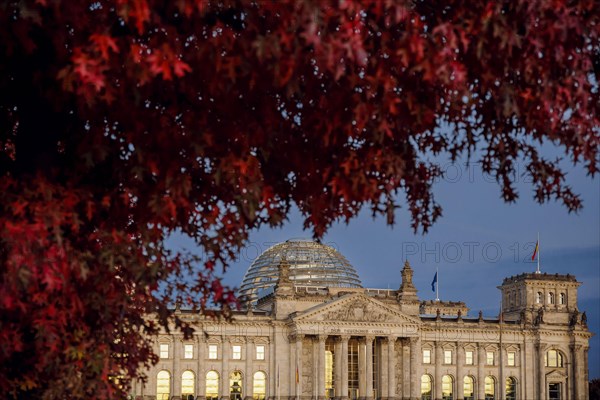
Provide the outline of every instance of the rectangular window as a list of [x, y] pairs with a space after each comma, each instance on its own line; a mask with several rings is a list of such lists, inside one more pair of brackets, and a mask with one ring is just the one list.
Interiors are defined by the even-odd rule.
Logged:
[[515, 361], [516, 353], [514, 352], [508, 352], [507, 359], [507, 365], [510, 366], [515, 366]]
[[466, 351], [465, 354], [465, 364], [468, 365], [473, 365], [474, 363], [473, 351]]
[[193, 345], [189, 344], [185, 344], [184, 347], [184, 358], [187, 359], [192, 359], [193, 357]]
[[241, 346], [239, 345], [233, 345], [232, 348], [232, 359], [240, 360], [241, 358]]
[[256, 359], [259, 360], [264, 360], [265, 358], [265, 346], [263, 345], [257, 345], [256, 348]]
[[160, 358], [163, 359], [168, 359], [169, 357], [169, 344], [160, 344]]
[[423, 351], [423, 364], [430, 364], [431, 362], [431, 351], [432, 350], [426, 349], [424, 350]]
[[210, 344], [208, 347], [208, 358], [213, 360], [218, 358], [218, 348], [216, 344]]
[[494, 352], [487, 352], [486, 355], [486, 364], [489, 365], [494, 365]]
[[452, 351], [450, 350], [444, 350], [444, 364], [452, 364]]

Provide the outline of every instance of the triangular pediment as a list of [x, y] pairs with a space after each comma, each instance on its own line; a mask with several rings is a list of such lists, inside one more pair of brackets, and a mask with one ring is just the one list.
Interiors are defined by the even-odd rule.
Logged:
[[400, 324], [417, 324], [421, 321], [414, 317], [404, 314], [381, 302], [361, 293], [352, 293], [322, 304], [318, 305], [296, 314], [293, 318], [294, 322], [298, 323], [303, 322], [334, 322], [363, 323]]
[[546, 374], [546, 379], [549, 380], [557, 380], [557, 381], [565, 379], [567, 376], [567, 374], [563, 371], [559, 369], [556, 369], [551, 371]]

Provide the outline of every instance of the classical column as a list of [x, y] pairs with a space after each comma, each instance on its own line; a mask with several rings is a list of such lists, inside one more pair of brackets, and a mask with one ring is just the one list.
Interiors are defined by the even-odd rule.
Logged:
[[348, 342], [351, 337], [344, 335], [340, 336], [341, 342], [341, 356], [342, 362], [341, 368], [342, 366], [341, 373], [341, 400], [348, 400]]
[[197, 398], [204, 399], [206, 389], [205, 385], [206, 379], [206, 370], [204, 369], [205, 351], [206, 342], [202, 337], [203, 333], [201, 331], [200, 334], [196, 335], [197, 353], [197, 369], [196, 386], [197, 390], [196, 394]]
[[456, 346], [456, 389], [456, 399], [464, 399], [464, 378], [463, 374], [464, 354], [464, 349], [461, 343], [457, 341]]
[[366, 398], [370, 400], [373, 398], [373, 350], [374, 336], [365, 336], [366, 356], [366, 393]]
[[392, 336], [388, 336], [387, 339], [388, 346], [387, 347], [387, 382], [387, 391], [388, 399], [396, 399], [396, 380], [395, 371], [396, 373], [395, 364], [395, 353], [394, 349], [396, 340], [396, 337]]
[[321, 400], [325, 398], [325, 374], [326, 360], [325, 347], [327, 336], [325, 335], [319, 335], [318, 338], [318, 376], [317, 383], [318, 381], [317, 389], [318, 387], [317, 399]]
[[366, 345], [365, 338], [360, 338], [358, 344], [358, 368], [359, 398], [364, 399], [366, 396]]
[[477, 394], [478, 392], [477, 399], [484, 399], [485, 395], [485, 386], [484, 384], [485, 380], [484, 367], [486, 360], [486, 352], [484, 347], [482, 343], [478, 343], [477, 370], [478, 370], [477, 379]]
[[581, 368], [583, 373], [579, 376], [582, 377], [578, 380], [582, 386], [581, 387], [581, 391], [584, 395], [584, 400], [589, 400], [589, 392], [588, 388], [589, 376], [589, 369], [584, 367], [589, 365], [589, 346], [585, 346], [581, 351], [581, 355], [582, 359], [581, 359], [579, 364]]
[[398, 393], [403, 399], [407, 399], [411, 398], [411, 371], [410, 344], [410, 339], [403, 338], [401, 341], [401, 350], [402, 372], [401, 381], [403, 382], [402, 389], [402, 393]]
[[[295, 357], [296, 363], [295, 367], [296, 369], [295, 376], [297, 373], [298, 381], [296, 387], [295, 393], [296, 395], [296, 399], [299, 400], [303, 393], [302, 386], [302, 344], [304, 335], [297, 334], [295, 338]], [[296, 376], [293, 381], [296, 382]]]
[[536, 398], [542, 400], [546, 398], [545, 371], [545, 354], [547, 345], [541, 343], [537, 343], [538, 357], [538, 362], [537, 360], [538, 368], [537, 374], [538, 386], [538, 392]]
[[222, 343], [222, 367], [220, 375], [221, 399], [229, 399], [230, 394], [229, 391], [229, 367], [230, 341], [229, 337], [223, 335], [221, 343]]
[[433, 398], [437, 400], [442, 399], [442, 367], [443, 353], [443, 349], [440, 342], [436, 340], [435, 345], [435, 369], [434, 376], [435, 374], [434, 383], [434, 388], [433, 392], [434, 394]]
[[418, 374], [421, 362], [420, 363], [421, 357], [419, 338], [413, 337], [410, 340], [410, 371], [411, 393], [411, 398], [416, 399], [420, 398], [420, 386], [421, 378]]
[[173, 391], [170, 396], [178, 396], [179, 399], [181, 395], [181, 370], [180, 365], [181, 357], [182, 337], [179, 335], [174, 335], [173, 344], [173, 366], [172, 385]]
[[342, 341], [339, 337], [335, 338], [334, 355], [334, 395], [337, 400], [342, 396], [342, 369], [346, 363], [342, 364]]
[[254, 345], [254, 338], [250, 337], [246, 337], [246, 352], [245, 359], [246, 357], [243, 385], [243, 395], [246, 400], [252, 400], [253, 376], [253, 361], [254, 357], [253, 353]]
[[531, 336], [525, 335], [523, 338], [523, 351], [522, 360], [524, 360], [521, 372], [522, 381], [521, 390], [522, 398], [526, 399], [535, 398], [534, 393], [537, 392], [536, 385], [536, 376], [535, 374], [537, 359], [532, 341]]

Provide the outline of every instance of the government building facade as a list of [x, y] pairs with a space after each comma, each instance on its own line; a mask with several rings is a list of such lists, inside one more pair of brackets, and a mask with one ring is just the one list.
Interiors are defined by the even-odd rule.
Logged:
[[234, 312], [232, 321], [214, 320], [195, 313], [177, 310], [182, 318], [195, 324], [195, 336], [188, 341], [178, 334], [161, 334], [155, 338], [155, 351], [160, 361], [149, 371], [147, 383], [137, 382], [133, 388], [133, 398], [147, 400], [223, 400], [324, 400], [328, 399], [345, 400], [429, 400], [484, 399], [571, 400], [588, 399], [588, 353], [590, 336], [585, 315], [577, 308], [577, 291], [580, 284], [572, 275], [525, 273], [505, 279], [499, 287], [502, 297], [502, 317], [468, 316], [468, 307], [462, 302], [420, 301], [412, 281], [413, 272], [407, 260], [401, 272], [402, 284], [397, 290], [363, 288], [357, 273], [344, 257], [331, 247], [311, 241], [291, 240], [269, 248], [249, 267], [240, 289], [240, 295], [245, 301], [245, 309]]

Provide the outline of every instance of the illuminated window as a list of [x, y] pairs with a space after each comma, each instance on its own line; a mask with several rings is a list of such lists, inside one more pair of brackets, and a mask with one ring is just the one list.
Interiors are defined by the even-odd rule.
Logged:
[[566, 304], [566, 294], [564, 293], [560, 293], [559, 298], [559, 304], [563, 305]]
[[157, 400], [168, 400], [170, 396], [170, 373], [164, 370], [157, 373], [157, 389], [156, 387]]
[[474, 381], [473, 377], [469, 376], [465, 376], [463, 380], [463, 382], [464, 400], [474, 400]]
[[169, 344], [160, 344], [160, 358], [163, 359], [168, 359], [169, 357]]
[[432, 398], [432, 379], [430, 375], [426, 374], [421, 376], [421, 400], [431, 400]]
[[555, 350], [550, 350], [546, 353], [545, 360], [545, 365], [548, 367], [563, 367], [563, 359], [562, 355], [559, 351]]
[[537, 304], [541, 304], [542, 302], [543, 296], [542, 292], [537, 292], [536, 297], [536, 302]]
[[510, 366], [515, 366], [516, 353], [514, 352], [508, 352], [507, 357], [507, 365]]
[[241, 346], [239, 345], [233, 345], [232, 348], [232, 357], [233, 359], [240, 360], [241, 358]]
[[233, 371], [229, 376], [230, 398], [232, 400], [241, 400], [243, 397], [242, 389], [243, 387], [242, 375], [240, 371]]
[[495, 400], [495, 379], [491, 376], [487, 376], [485, 379], [484, 385], [485, 395], [485, 400]]
[[334, 353], [334, 344], [327, 342], [325, 352], [325, 389], [327, 398], [334, 398]]
[[555, 294], [553, 292], [549, 292], [551, 293], [548, 293], [548, 303], [551, 304], [555, 304]]
[[209, 359], [217, 359], [218, 357], [218, 346], [214, 344], [210, 344], [208, 347], [209, 351], [208, 352]]
[[182, 400], [187, 400], [191, 397], [192, 400], [194, 399], [194, 395], [195, 393], [194, 389], [195, 385], [195, 376], [193, 372], [188, 370], [183, 372], [181, 380]]
[[266, 397], [266, 376], [264, 372], [259, 371], [254, 374], [253, 379], [253, 400], [264, 400]]
[[185, 344], [187, 345], [184, 345], [184, 358], [187, 359], [192, 359], [193, 357], [193, 345], [189, 344]]
[[442, 399], [445, 400], [453, 400], [453, 379], [452, 377], [448, 375], [444, 375], [442, 378]]
[[206, 400], [217, 400], [219, 396], [219, 375], [215, 370], [209, 371], [206, 375]]
[[427, 349], [424, 349], [423, 352], [423, 364], [430, 364], [431, 362], [431, 350]]
[[512, 377], [510, 377], [506, 379], [505, 393], [505, 399], [508, 400], [516, 400], [516, 379]]
[[450, 350], [445, 350], [444, 353], [444, 364], [452, 364], [452, 351]]
[[257, 345], [256, 348], [256, 359], [259, 360], [264, 360], [265, 358], [265, 346], [263, 345]]
[[494, 352], [486, 352], [486, 364], [489, 365], [494, 365]]
[[466, 351], [465, 354], [465, 364], [468, 365], [473, 365], [474, 363], [474, 352], [472, 351]]

